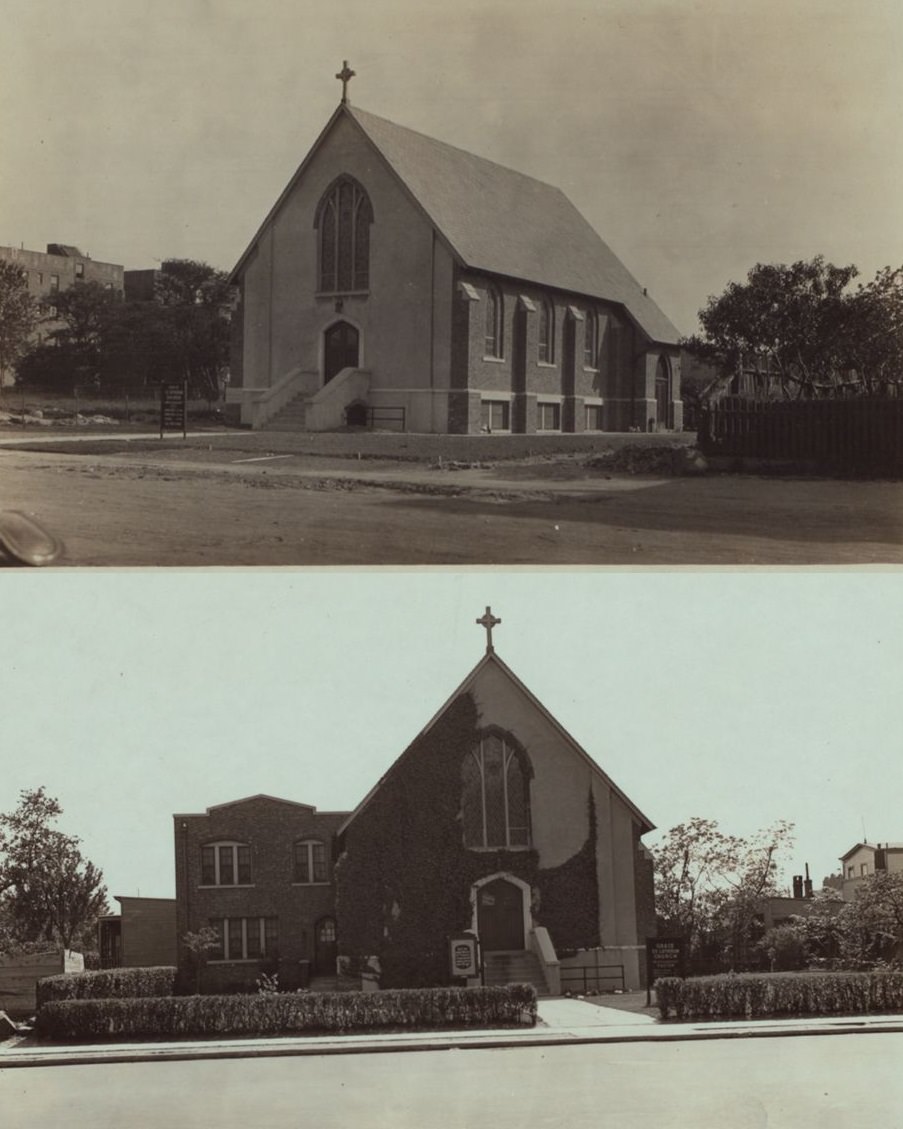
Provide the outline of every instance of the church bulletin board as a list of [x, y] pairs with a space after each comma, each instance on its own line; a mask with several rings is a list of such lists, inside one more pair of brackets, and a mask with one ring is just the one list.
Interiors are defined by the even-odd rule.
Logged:
[[685, 977], [685, 939], [680, 937], [659, 937], [657, 938], [647, 938], [646, 945], [647, 980], [647, 1006], [651, 1006], [651, 990], [655, 979], [672, 976]]
[[166, 430], [182, 430], [183, 439], [187, 437], [187, 382], [180, 383], [165, 383], [161, 385], [160, 436], [161, 440]]
[[449, 938], [449, 950], [450, 972], [453, 977], [476, 977], [479, 973], [479, 963], [476, 937], [472, 934], [461, 934]]

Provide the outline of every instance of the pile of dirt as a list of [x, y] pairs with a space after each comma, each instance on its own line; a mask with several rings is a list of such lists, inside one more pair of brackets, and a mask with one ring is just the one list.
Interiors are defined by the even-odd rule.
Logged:
[[642, 444], [630, 444], [614, 449], [608, 449], [590, 457], [584, 463], [584, 467], [605, 473], [664, 476], [704, 473], [708, 469], [705, 459], [697, 450], [684, 444], [663, 443], [658, 445]]

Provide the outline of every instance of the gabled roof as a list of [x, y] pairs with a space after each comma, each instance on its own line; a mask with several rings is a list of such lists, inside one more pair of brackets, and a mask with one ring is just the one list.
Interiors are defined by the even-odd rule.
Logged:
[[[320, 142], [341, 114], [347, 115], [375, 147], [465, 267], [620, 304], [651, 341], [676, 345], [680, 335], [674, 326], [560, 189], [347, 104], [339, 106], [260, 230], [264, 228], [301, 175]], [[250, 250], [250, 246], [231, 275], [235, 278]]]
[[341, 825], [336, 833], [340, 837], [357, 817], [361, 814], [400, 761], [406, 756], [409, 751], [434, 725], [456, 699], [471, 688], [482, 671], [491, 664], [497, 667], [544, 717], [570, 746], [575, 753], [584, 760], [590, 770], [601, 779], [624, 804], [641, 825], [641, 835], [653, 830], [655, 826], [615, 784], [593, 759], [565, 729], [495, 653], [487, 652], [393, 764]]
[[874, 844], [866, 842], [859, 842], [838, 858], [843, 861], [858, 851], [863, 848], [874, 851], [878, 849], [891, 850], [899, 850], [903, 849], [903, 842], [889, 842]]

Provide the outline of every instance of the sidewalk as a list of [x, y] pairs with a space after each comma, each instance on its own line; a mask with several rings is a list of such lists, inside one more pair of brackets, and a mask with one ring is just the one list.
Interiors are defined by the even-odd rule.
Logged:
[[662, 1023], [649, 1016], [603, 1007], [572, 999], [540, 999], [538, 1025], [532, 1028], [490, 1030], [284, 1037], [95, 1045], [43, 1046], [28, 1037], [17, 1037], [0, 1044], [0, 1068], [205, 1059], [376, 1053], [456, 1049], [460, 1050], [597, 1043], [602, 1044], [644, 1041], [675, 1041], [759, 1037], [811, 1036], [854, 1033], [903, 1032], [903, 1015], [834, 1017], [726, 1022]]

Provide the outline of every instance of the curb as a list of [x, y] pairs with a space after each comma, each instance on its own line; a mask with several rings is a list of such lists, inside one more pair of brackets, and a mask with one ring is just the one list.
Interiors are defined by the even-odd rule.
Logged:
[[903, 1016], [887, 1022], [849, 1019], [822, 1025], [777, 1026], [732, 1028], [714, 1027], [680, 1031], [657, 1027], [655, 1033], [646, 1028], [629, 1031], [617, 1029], [608, 1034], [579, 1034], [563, 1030], [560, 1035], [526, 1032], [511, 1036], [474, 1036], [470, 1039], [452, 1035], [412, 1042], [389, 1038], [382, 1042], [372, 1039], [355, 1043], [321, 1042], [316, 1038], [306, 1042], [268, 1042], [239, 1046], [222, 1043], [187, 1047], [155, 1045], [145, 1050], [133, 1044], [97, 1046], [84, 1050], [32, 1053], [30, 1048], [22, 1051], [0, 1048], [0, 1069], [60, 1066], [109, 1065], [120, 1063], [165, 1062], [198, 1060], [320, 1056], [348, 1054], [383, 1054], [451, 1050], [489, 1050], [600, 1044], [697, 1042], [733, 1039], [903, 1033]]

